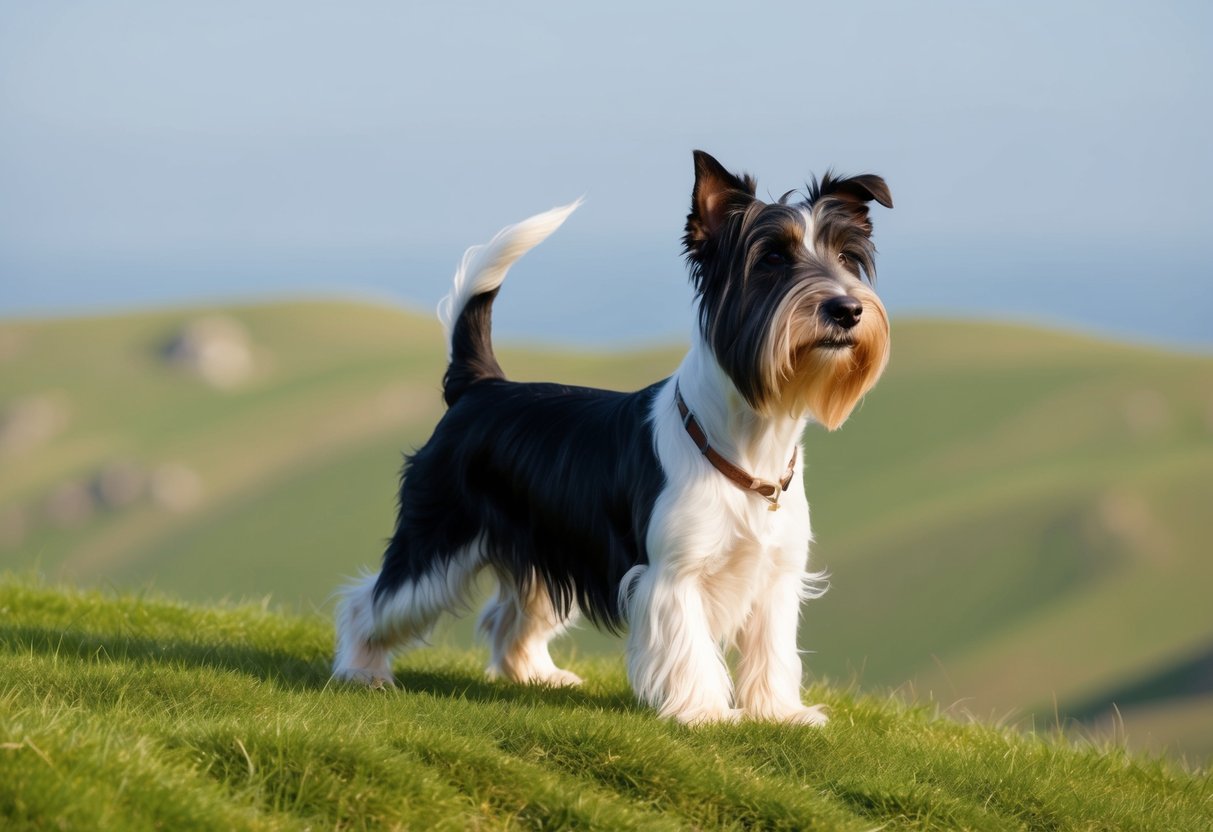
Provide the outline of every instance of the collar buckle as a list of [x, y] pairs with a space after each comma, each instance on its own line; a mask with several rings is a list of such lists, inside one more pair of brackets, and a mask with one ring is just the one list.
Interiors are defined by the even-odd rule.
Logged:
[[768, 510], [773, 512], [780, 508], [779, 500], [782, 492], [787, 491], [794, 476], [797, 452], [795, 448], [783, 478], [777, 483], [753, 477], [715, 451], [708, 441], [706, 433], [699, 424], [682, 397], [678, 381], [675, 379], [675, 401], [681, 417], [684, 428], [703, 456], [722, 474], [739, 487], [757, 494], [769, 503]]

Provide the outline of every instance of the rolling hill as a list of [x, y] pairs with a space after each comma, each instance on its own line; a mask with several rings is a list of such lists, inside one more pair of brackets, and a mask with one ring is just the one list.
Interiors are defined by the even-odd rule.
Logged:
[[[814, 561], [833, 573], [831, 593], [806, 607], [802, 636], [814, 674], [872, 689], [903, 686], [915, 696], [985, 716], [1045, 723], [1072, 713], [1098, 723], [1117, 701], [1131, 742], [1205, 758], [1213, 752], [1213, 697], [1205, 680], [1213, 643], [1213, 557], [1213, 360], [1024, 327], [920, 320], [894, 323], [894, 357], [885, 378], [841, 432], [806, 434], [807, 486], [814, 517]], [[390, 527], [401, 452], [423, 442], [441, 410], [438, 389], [445, 348], [436, 323], [398, 310], [349, 303], [303, 302], [40, 321], [0, 321], [0, 566], [88, 584], [155, 588], [194, 600], [261, 597], [304, 611], [323, 607], [341, 577], [375, 562]], [[681, 354], [674, 348], [612, 355], [533, 349], [499, 350], [510, 376], [632, 389], [670, 372]], [[191, 323], [218, 315], [246, 341], [239, 379], [209, 378], [174, 352]], [[565, 651], [584, 655], [615, 647], [611, 640], [583, 630]], [[466, 639], [467, 622], [447, 631], [456, 644]]]
[[824, 728], [750, 723], [684, 728], [634, 704], [618, 656], [578, 660], [574, 666], [588, 681], [576, 691], [485, 682], [479, 669], [484, 653], [444, 649], [413, 652], [398, 666], [401, 688], [377, 690], [331, 683], [328, 667], [331, 628], [322, 617], [283, 615], [257, 606], [189, 605], [156, 597], [58, 589], [0, 579], [0, 823], [6, 829], [190, 830], [423, 829], [526, 829], [1049, 830], [1207, 830], [1213, 807], [1213, 776], [1180, 770], [1172, 761], [1136, 758], [1117, 746], [1073, 745], [1051, 736], [941, 718], [935, 709], [816, 684], [808, 695], [828, 705], [834, 719]]

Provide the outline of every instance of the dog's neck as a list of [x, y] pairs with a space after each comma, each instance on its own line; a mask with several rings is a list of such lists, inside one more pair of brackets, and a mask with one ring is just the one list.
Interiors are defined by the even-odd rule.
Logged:
[[757, 413], [746, 401], [713, 357], [711, 349], [697, 337], [675, 374], [685, 402], [705, 432], [712, 447], [753, 476], [776, 481], [782, 476], [807, 424], [807, 416], [798, 418], [782, 414], [770, 415]]

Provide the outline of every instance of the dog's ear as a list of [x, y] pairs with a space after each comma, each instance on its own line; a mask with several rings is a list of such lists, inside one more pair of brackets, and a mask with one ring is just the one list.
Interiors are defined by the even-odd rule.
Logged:
[[872, 174], [865, 174], [848, 178], [831, 180], [828, 174], [822, 184], [822, 194], [831, 193], [843, 198], [858, 201], [864, 203], [875, 201], [886, 208], [893, 209], [893, 203], [889, 187], [882, 177]]
[[893, 208], [891, 193], [884, 179], [878, 175], [870, 174], [841, 178], [835, 177], [831, 172], [827, 172], [820, 181], [811, 183], [809, 193], [809, 205], [816, 205], [819, 200], [828, 199], [831, 206], [839, 211], [870, 237], [873, 229], [869, 216], [868, 203], [875, 201], [887, 208]]
[[695, 176], [691, 211], [687, 218], [686, 233], [684, 243], [688, 252], [694, 252], [702, 242], [708, 239], [720, 230], [729, 212], [736, 207], [747, 204], [755, 198], [756, 181], [749, 175], [737, 176], [729, 172], [712, 156], [700, 150], [694, 150]]

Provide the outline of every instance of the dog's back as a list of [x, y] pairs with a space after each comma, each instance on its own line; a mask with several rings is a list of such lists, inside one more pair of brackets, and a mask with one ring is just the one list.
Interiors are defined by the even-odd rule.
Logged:
[[[517, 582], [524, 589], [536, 579], [547, 589], [555, 612], [566, 618], [576, 605], [596, 622], [615, 629], [622, 621], [615, 590], [626, 570], [645, 560], [644, 540], [652, 502], [661, 484], [660, 467], [645, 428], [656, 386], [634, 394], [552, 384], [508, 382], [496, 359], [491, 338], [491, 306], [512, 263], [555, 231], [580, 203], [575, 201], [505, 228], [486, 244], [469, 249], [457, 270], [450, 295], [438, 307], [449, 336], [450, 356], [443, 387], [449, 409], [427, 444], [408, 459], [402, 474], [398, 525], [385, 553], [375, 592], [376, 600], [476, 549], [481, 561], [495, 568], [499, 579]], [[619, 454], [621, 444], [649, 443], [637, 453]]]
[[648, 559], [644, 544], [652, 507], [664, 479], [646, 425], [659, 384], [633, 394], [554, 384], [517, 383], [498, 378], [482, 378], [468, 385], [441, 421], [430, 440], [407, 461], [402, 478], [398, 527], [386, 551], [375, 595], [382, 596], [475, 546], [503, 581], [542, 581], [559, 616], [568, 616], [574, 604], [599, 624], [615, 629], [621, 622], [616, 590], [625, 572]]
[[335, 675], [375, 683], [390, 681], [389, 647], [423, 638], [439, 614], [461, 604], [473, 577], [486, 565], [497, 574], [499, 593], [480, 618], [493, 650], [490, 672], [519, 680], [563, 684], [576, 679], [552, 664], [545, 643], [580, 611], [610, 630], [623, 624], [617, 589], [628, 570], [647, 561], [645, 542], [650, 516], [664, 480], [647, 425], [659, 383], [636, 393], [506, 380], [491, 346], [492, 304], [511, 264], [556, 230], [580, 202], [543, 213], [501, 230], [489, 243], [469, 249], [457, 270], [450, 295], [439, 305], [439, 315], [449, 335], [450, 360], [442, 384], [448, 410], [427, 443], [407, 459], [402, 473], [398, 519], [377, 576], [367, 576], [343, 590]]

